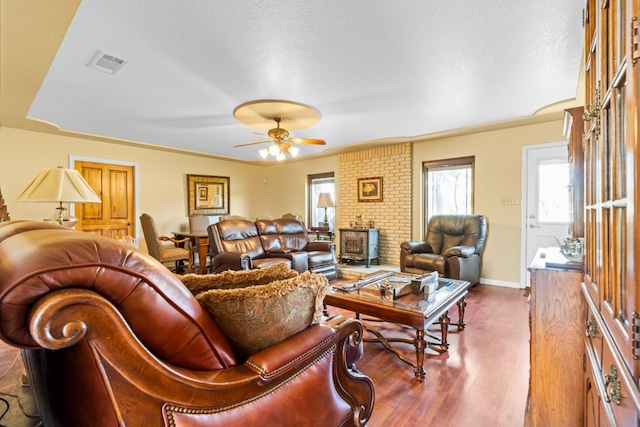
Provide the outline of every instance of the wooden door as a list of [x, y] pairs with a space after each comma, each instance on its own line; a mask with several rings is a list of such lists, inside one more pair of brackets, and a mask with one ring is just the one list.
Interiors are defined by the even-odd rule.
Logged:
[[75, 216], [79, 219], [76, 229], [117, 239], [121, 239], [126, 236], [135, 236], [134, 187], [134, 167], [130, 166], [81, 161], [76, 161], [74, 166], [102, 199], [102, 203], [92, 203], [76, 204]]
[[539, 248], [552, 247], [558, 246], [558, 241], [562, 242], [570, 234], [570, 227], [569, 186], [570, 182], [568, 153], [566, 143], [560, 144], [545, 144], [538, 146], [530, 147], [525, 150], [526, 164], [526, 197], [524, 201], [526, 210], [526, 266], [530, 265]]

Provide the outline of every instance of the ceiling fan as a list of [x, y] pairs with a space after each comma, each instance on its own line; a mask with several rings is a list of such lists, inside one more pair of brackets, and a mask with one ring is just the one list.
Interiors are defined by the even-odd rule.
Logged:
[[280, 123], [284, 120], [280, 117], [275, 117], [271, 118], [276, 122], [276, 127], [268, 130], [267, 135], [256, 132], [253, 133], [264, 136], [267, 136], [272, 139], [244, 144], [235, 145], [234, 148], [239, 147], [270, 143], [274, 143], [269, 147], [259, 151], [260, 156], [266, 159], [269, 154], [275, 156], [277, 160], [284, 160], [285, 156], [285, 153], [294, 157], [298, 154], [299, 150], [298, 148], [291, 145], [292, 144], [300, 144], [323, 145], [327, 144], [324, 140], [318, 139], [294, 138], [289, 136], [289, 130], [280, 127]]
[[[278, 160], [285, 160], [285, 153], [295, 157], [300, 150], [291, 144], [303, 144], [326, 145], [325, 140], [315, 139], [294, 138], [289, 136], [289, 130], [309, 128], [317, 123], [321, 117], [320, 111], [311, 106], [294, 101], [271, 99], [262, 99], [243, 103], [234, 109], [234, 117], [240, 122], [250, 127], [268, 130], [267, 135], [253, 132], [263, 136], [267, 136], [272, 139], [233, 146], [238, 147], [270, 143], [270, 146], [259, 151], [260, 156], [265, 159], [270, 155], [274, 156]], [[287, 129], [280, 127], [281, 123], [286, 123]], [[275, 120], [276, 126], [272, 127]]]

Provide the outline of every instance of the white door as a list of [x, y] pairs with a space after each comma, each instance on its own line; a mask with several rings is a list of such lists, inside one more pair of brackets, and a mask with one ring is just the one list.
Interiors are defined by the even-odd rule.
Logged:
[[556, 247], [570, 235], [571, 207], [569, 189], [570, 182], [567, 143], [524, 147], [523, 160], [526, 173], [524, 173], [523, 216], [524, 237], [523, 248], [525, 252], [523, 271], [524, 286], [529, 286], [528, 268], [539, 247]]

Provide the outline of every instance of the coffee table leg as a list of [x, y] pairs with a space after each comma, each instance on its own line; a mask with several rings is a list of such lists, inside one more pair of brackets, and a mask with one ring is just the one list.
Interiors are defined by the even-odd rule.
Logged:
[[461, 330], [465, 329], [464, 316], [467, 303], [464, 296], [457, 303], [459, 315], [458, 329]]
[[448, 313], [444, 313], [439, 319], [439, 323], [441, 327], [441, 347], [443, 351], [447, 351], [449, 345], [447, 341], [448, 330], [450, 322], [450, 317], [449, 319]]
[[426, 342], [424, 338], [425, 334], [424, 329], [416, 329], [416, 337], [414, 341], [414, 345], [416, 350], [416, 364], [414, 367], [415, 378], [420, 381], [424, 381], [426, 374], [424, 367], [424, 358], [426, 346]]

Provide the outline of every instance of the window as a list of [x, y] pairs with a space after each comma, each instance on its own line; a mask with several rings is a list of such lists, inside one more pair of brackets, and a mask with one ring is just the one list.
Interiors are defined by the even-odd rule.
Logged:
[[[314, 227], [321, 226], [324, 221], [326, 211], [327, 221], [330, 228], [334, 230], [335, 218], [335, 208], [329, 205], [335, 205], [335, 187], [334, 172], [327, 173], [308, 175], [308, 206], [309, 218], [307, 223], [309, 227]], [[330, 206], [325, 207], [318, 207], [318, 203], [321, 193], [328, 193], [330, 196], [330, 202], [325, 204]], [[322, 200], [326, 201], [327, 199], [324, 195]]]
[[465, 158], [450, 159], [423, 163], [424, 198], [425, 204], [425, 230], [431, 216], [446, 214], [473, 214], [473, 181], [474, 157], [463, 157]]
[[572, 208], [567, 190], [569, 187], [569, 165], [568, 161], [551, 160], [541, 160], [538, 166], [538, 174], [539, 178], [538, 187], [539, 196], [537, 209], [538, 215], [538, 222], [551, 223], [569, 223], [571, 220], [571, 214]]

